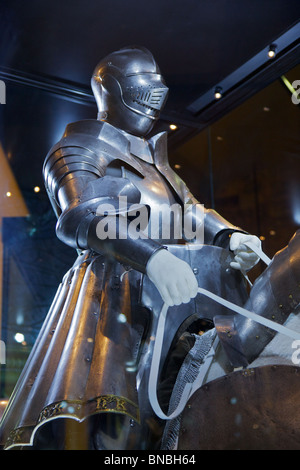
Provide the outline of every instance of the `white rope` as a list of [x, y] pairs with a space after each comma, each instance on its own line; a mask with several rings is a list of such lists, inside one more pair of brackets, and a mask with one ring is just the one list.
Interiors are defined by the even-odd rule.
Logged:
[[258, 246], [251, 242], [242, 243], [247, 246], [260, 257], [262, 261], [264, 261], [266, 265], [269, 265], [271, 262], [271, 260]]

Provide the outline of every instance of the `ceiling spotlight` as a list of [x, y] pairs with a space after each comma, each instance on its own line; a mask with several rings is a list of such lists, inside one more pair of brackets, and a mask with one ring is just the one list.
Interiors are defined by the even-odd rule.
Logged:
[[222, 88], [220, 87], [216, 87], [215, 90], [214, 95], [215, 99], [220, 99], [222, 96]]
[[170, 124], [170, 126], [169, 126], [171, 130], [176, 130], [177, 128], [178, 127], [174, 124]]
[[35, 186], [34, 188], [34, 192], [36, 193], [40, 192], [40, 187], [39, 186]]
[[9, 191], [6, 192], [6, 197], [11, 197], [12, 195], [13, 194]]
[[274, 58], [276, 54], [276, 49], [277, 49], [275, 44], [271, 44], [273, 45], [270, 45], [268, 52], [269, 59], [270, 58]]

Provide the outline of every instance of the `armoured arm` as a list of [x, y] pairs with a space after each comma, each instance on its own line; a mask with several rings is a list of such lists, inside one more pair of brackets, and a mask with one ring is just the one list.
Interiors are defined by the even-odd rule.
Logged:
[[184, 232], [189, 241], [195, 241], [201, 244], [202, 243], [214, 245], [230, 249], [234, 254], [234, 259], [230, 264], [232, 268], [247, 272], [259, 261], [259, 257], [252, 251], [248, 249], [245, 243], [249, 241], [260, 248], [261, 243], [258, 237], [248, 234], [237, 227], [231, 224], [222, 217], [214, 210], [207, 210], [201, 205], [191, 196], [189, 200], [190, 204], [185, 205], [185, 217], [184, 222], [190, 229]]
[[[230, 223], [214, 210], [204, 208], [189, 192], [187, 202], [185, 205], [184, 220], [185, 227], [189, 227], [185, 232], [187, 240], [191, 240], [203, 239], [199, 242], [211, 245], [216, 245], [224, 248], [229, 246], [230, 237], [232, 233], [236, 232], [247, 233], [240, 228]], [[198, 237], [194, 237], [194, 234], [198, 234]], [[188, 235], [190, 231], [191, 236]]]
[[[133, 184], [126, 179], [107, 176], [89, 184], [83, 193], [81, 201], [77, 206], [71, 205], [69, 209], [60, 216], [57, 227], [57, 234], [60, 239], [70, 244], [73, 242], [77, 248], [84, 249], [89, 248], [97, 252], [105, 253], [126, 264], [142, 272], [146, 272], [146, 265], [153, 253], [162, 248], [160, 244], [148, 238], [136, 238], [135, 233], [131, 233], [129, 206], [135, 204], [137, 208], [141, 195]], [[120, 205], [122, 195], [127, 200], [126, 205]], [[103, 224], [108, 231], [98, 230]], [[98, 195], [93, 198], [93, 191]]]
[[[138, 210], [140, 197], [140, 193], [130, 181], [124, 178], [105, 176], [103, 178], [91, 180], [83, 191], [80, 197], [75, 198], [60, 215], [57, 226], [57, 235], [64, 242], [76, 248], [85, 249], [89, 248], [97, 252], [105, 253], [121, 262], [147, 274], [159, 291], [164, 302], [170, 305], [178, 305], [189, 300], [197, 295], [197, 282], [193, 272], [188, 264], [167, 251], [159, 243], [148, 238], [136, 238], [135, 233], [131, 233], [130, 216], [130, 208], [134, 205]], [[68, 194], [74, 194], [68, 183], [60, 188], [60, 202], [68, 200]], [[99, 233], [99, 223], [103, 229], [103, 221], [108, 229], [107, 238], [102, 236], [103, 230]], [[119, 204], [125, 194], [128, 205]]]
[[[163, 247], [160, 244], [148, 238], [132, 239], [128, 233], [130, 222], [127, 211], [128, 206], [120, 208], [120, 196], [126, 196], [127, 205], [139, 204], [140, 194], [136, 187], [125, 178], [105, 176], [101, 167], [96, 161], [91, 159], [87, 149], [66, 148], [57, 150], [47, 158], [44, 168], [46, 186], [53, 206], [58, 208], [57, 213], [59, 217], [56, 230], [58, 238], [68, 245], [77, 249], [90, 249], [110, 255], [120, 261], [133, 267], [141, 272], [145, 272], [147, 263], [152, 254]], [[114, 224], [116, 228], [115, 237], [101, 239], [97, 234], [97, 226], [104, 217], [108, 227]], [[105, 211], [108, 207], [110, 214]], [[80, 152], [80, 156], [73, 155]], [[121, 218], [123, 223], [119, 223]]]
[[247, 233], [240, 228], [230, 223], [215, 211], [211, 209], [205, 210], [204, 229], [205, 243], [212, 244], [223, 247], [228, 247], [230, 239], [231, 234], [235, 232]]

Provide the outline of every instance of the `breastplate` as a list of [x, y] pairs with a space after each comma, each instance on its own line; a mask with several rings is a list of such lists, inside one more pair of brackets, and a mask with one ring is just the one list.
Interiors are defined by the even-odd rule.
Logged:
[[127, 168], [122, 170], [123, 176], [129, 179], [138, 189], [141, 195], [140, 203], [147, 208], [148, 220], [147, 227], [143, 226], [143, 231], [149, 238], [157, 240], [163, 243], [171, 244], [180, 242], [182, 237], [182, 205], [179, 203], [173, 190], [162, 175], [159, 172], [153, 164], [145, 162], [141, 162], [144, 170], [144, 178]]

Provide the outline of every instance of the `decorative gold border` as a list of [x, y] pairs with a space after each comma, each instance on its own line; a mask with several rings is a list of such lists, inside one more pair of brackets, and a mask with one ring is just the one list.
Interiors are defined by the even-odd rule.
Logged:
[[39, 416], [38, 423], [55, 417], [64, 416], [73, 416], [81, 421], [90, 415], [102, 412], [112, 412], [125, 414], [129, 416], [139, 423], [140, 423], [140, 417], [138, 405], [125, 397], [112, 395], [103, 395], [84, 402], [79, 400], [63, 400], [47, 406], [43, 409]]
[[63, 400], [46, 406], [41, 412], [38, 418], [36, 426], [27, 426], [16, 428], [9, 433], [4, 449], [12, 448], [13, 446], [32, 445], [32, 438], [37, 429], [48, 421], [58, 418], [73, 418], [80, 422], [92, 415], [100, 413], [113, 413], [124, 414], [135, 420], [140, 425], [140, 415], [138, 405], [124, 397], [112, 395], [103, 395], [84, 402], [79, 400]]

